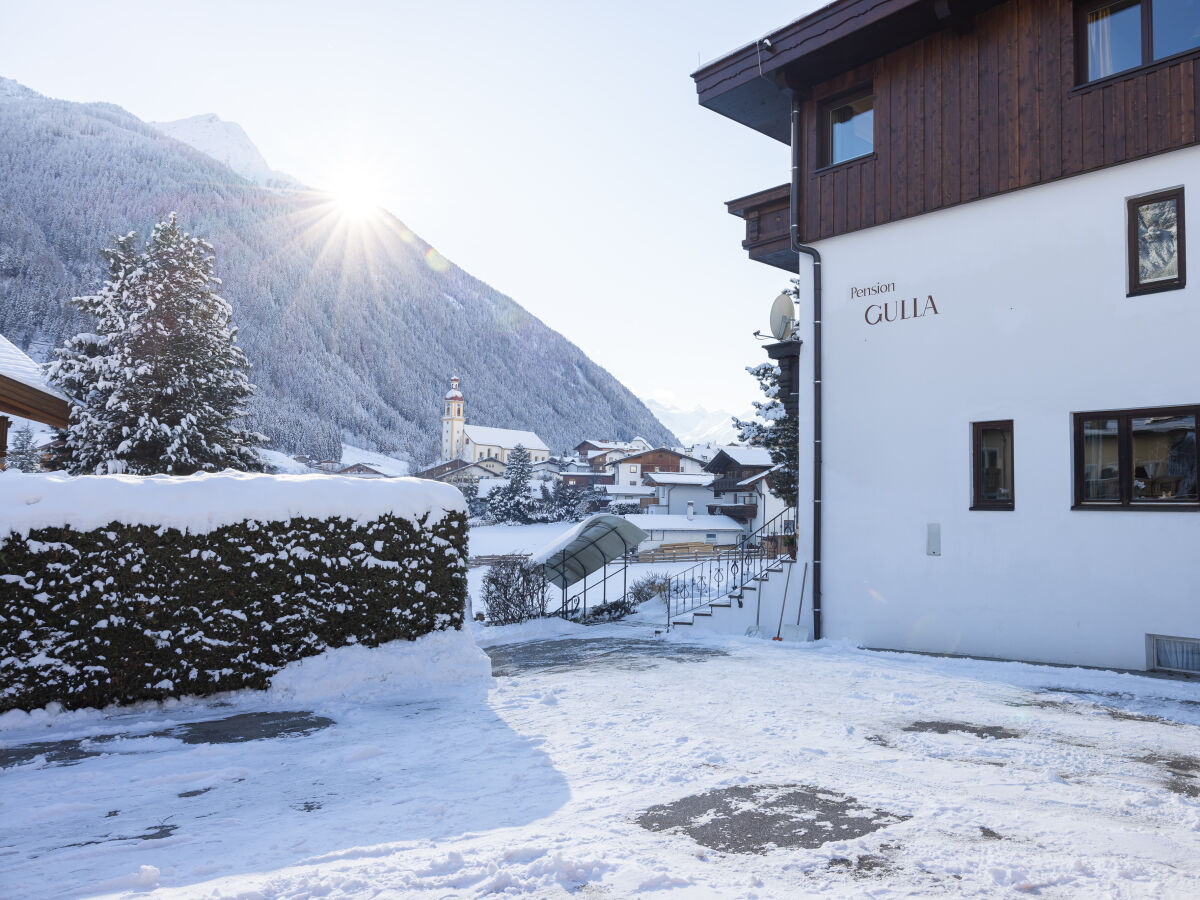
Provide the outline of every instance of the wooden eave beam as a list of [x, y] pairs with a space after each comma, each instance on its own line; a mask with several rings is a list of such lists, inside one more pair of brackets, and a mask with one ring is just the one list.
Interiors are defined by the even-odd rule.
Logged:
[[786, 88], [800, 89], [866, 62], [952, 24], [958, 29], [978, 12], [1005, 0], [948, 0], [935, 9], [936, 0], [840, 0], [766, 36], [770, 43], [769, 49], [757, 40], [693, 72], [700, 105], [783, 142], [788, 142], [790, 102]]
[[69, 423], [69, 404], [63, 399], [0, 374], [0, 414], [9, 414], [33, 420], [56, 428], [65, 429]]

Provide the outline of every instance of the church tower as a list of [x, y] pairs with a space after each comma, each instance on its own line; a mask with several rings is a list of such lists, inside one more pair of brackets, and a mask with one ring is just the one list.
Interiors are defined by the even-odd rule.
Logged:
[[459, 380], [457, 376], [451, 378], [451, 390], [445, 395], [442, 422], [442, 448], [441, 457], [444, 462], [457, 458], [463, 449], [465, 418], [463, 411], [464, 407], [464, 399], [462, 393], [458, 390]]

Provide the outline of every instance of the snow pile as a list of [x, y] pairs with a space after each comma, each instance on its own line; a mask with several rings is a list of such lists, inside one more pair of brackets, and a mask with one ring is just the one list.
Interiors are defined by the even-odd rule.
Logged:
[[492, 681], [490, 661], [467, 632], [450, 630], [428, 634], [413, 641], [393, 641], [371, 649], [358, 644], [329, 650], [319, 655], [289, 664], [271, 679], [269, 694], [272, 700], [291, 705], [317, 706], [332, 703], [395, 703], [439, 698], [481, 688], [485, 693]]
[[447, 512], [466, 512], [465, 501], [456, 487], [434, 481], [408, 478], [381, 481], [329, 475], [265, 475], [230, 471], [184, 477], [166, 476], [68, 476], [60, 473], [31, 474], [9, 471], [0, 473], [0, 524], [23, 537], [32, 529], [67, 526], [81, 532], [100, 528], [114, 521], [130, 525], [163, 526], [200, 535], [241, 521], [285, 521], [295, 517], [346, 518], [365, 523], [388, 513], [415, 523], [423, 518], [430, 525], [440, 522]]

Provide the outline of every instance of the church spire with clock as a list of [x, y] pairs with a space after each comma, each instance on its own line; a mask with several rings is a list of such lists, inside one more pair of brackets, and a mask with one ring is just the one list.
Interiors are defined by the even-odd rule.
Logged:
[[442, 418], [442, 444], [441, 457], [444, 462], [457, 458], [462, 452], [465, 429], [464, 400], [462, 393], [458, 390], [459, 380], [455, 375], [451, 380], [451, 389], [444, 397], [444, 410]]

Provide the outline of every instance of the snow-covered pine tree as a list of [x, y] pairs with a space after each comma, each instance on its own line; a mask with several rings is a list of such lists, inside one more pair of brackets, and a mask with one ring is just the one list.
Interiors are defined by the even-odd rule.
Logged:
[[237, 343], [231, 307], [215, 293], [221, 282], [214, 274], [215, 258], [210, 244], [181, 230], [174, 213], [154, 226], [151, 240], [138, 252], [136, 233], [127, 234], [103, 253], [109, 265], [109, 279], [97, 294], [72, 299], [74, 304], [95, 319], [96, 332], [79, 334], [58, 351], [49, 373], [73, 401], [66, 445], [71, 470], [77, 473], [119, 471], [137, 474], [186, 474], [230, 468], [257, 471], [263, 467], [254, 449], [266, 440], [263, 435], [234, 428], [233, 421], [245, 415], [245, 404], [255, 390], [248, 378], [249, 363]]
[[8, 449], [6, 464], [9, 469], [13, 469], [28, 473], [37, 472], [42, 469], [41, 452], [34, 444], [33, 432], [30, 425], [26, 424], [12, 432], [10, 445]]
[[507, 482], [494, 488], [488, 496], [488, 515], [493, 521], [520, 524], [529, 524], [533, 519], [536, 508], [536, 502], [530, 493], [530, 483], [532, 468], [528, 452], [522, 445], [518, 445], [509, 455], [506, 474]]
[[733, 424], [737, 428], [739, 440], [751, 445], [765, 447], [770, 453], [772, 462], [779, 467], [767, 478], [770, 489], [774, 495], [789, 504], [795, 504], [798, 487], [798, 420], [787, 414], [779, 397], [781, 372], [778, 365], [769, 362], [745, 368], [747, 372], [754, 376], [767, 400], [752, 402], [758, 419], [740, 420], [734, 417]]

